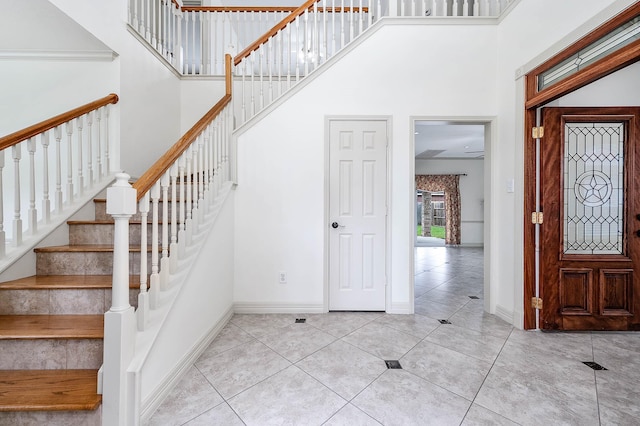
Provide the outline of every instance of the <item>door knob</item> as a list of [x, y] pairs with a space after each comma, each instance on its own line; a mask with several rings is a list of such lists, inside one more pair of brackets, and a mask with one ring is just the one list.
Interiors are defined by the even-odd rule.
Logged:
[[340, 225], [336, 222], [333, 222], [331, 225], [332, 228], [337, 229], [339, 226]]

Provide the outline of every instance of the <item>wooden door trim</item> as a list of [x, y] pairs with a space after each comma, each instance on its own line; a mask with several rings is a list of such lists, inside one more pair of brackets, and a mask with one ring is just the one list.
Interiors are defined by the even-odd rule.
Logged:
[[524, 305], [523, 311], [524, 317], [523, 325], [524, 329], [536, 329], [536, 311], [531, 305], [530, 301], [535, 295], [535, 226], [531, 222], [530, 214], [536, 209], [536, 196], [535, 192], [536, 180], [536, 141], [532, 136], [531, 129], [536, 125], [536, 109], [549, 102], [572, 92], [633, 63], [640, 61], [640, 44], [635, 42], [609, 55], [587, 68], [562, 81], [561, 84], [551, 86], [541, 91], [537, 91], [537, 76], [612, 30], [622, 23], [640, 15], [640, 1], [592, 31], [587, 35], [541, 64], [525, 75], [524, 136], [524, 188], [528, 189], [524, 195], [523, 267], [524, 279], [523, 285]]

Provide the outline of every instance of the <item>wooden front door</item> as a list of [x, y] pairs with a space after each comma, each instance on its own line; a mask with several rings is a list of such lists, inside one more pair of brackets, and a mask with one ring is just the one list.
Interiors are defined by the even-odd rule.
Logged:
[[640, 330], [640, 193], [640, 108], [632, 107], [598, 108], [575, 108], [543, 108], [544, 136], [541, 140], [541, 208], [545, 217], [540, 228], [540, 295], [544, 302], [540, 317], [540, 328], [563, 330]]

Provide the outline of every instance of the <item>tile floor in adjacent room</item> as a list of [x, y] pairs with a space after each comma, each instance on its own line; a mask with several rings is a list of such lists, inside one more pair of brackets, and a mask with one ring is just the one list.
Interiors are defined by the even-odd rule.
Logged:
[[[148, 425], [474, 425], [640, 425], [640, 333], [548, 333], [519, 331], [497, 317], [483, 312], [483, 249], [464, 248], [416, 247], [415, 315], [392, 315], [381, 313], [360, 313], [236, 315], [191, 368], [149, 421]], [[387, 369], [384, 360], [399, 360], [403, 369]], [[595, 361], [609, 370], [593, 371], [584, 361]], [[306, 323], [295, 323], [295, 318], [306, 318]], [[444, 318], [452, 324], [440, 324]]]

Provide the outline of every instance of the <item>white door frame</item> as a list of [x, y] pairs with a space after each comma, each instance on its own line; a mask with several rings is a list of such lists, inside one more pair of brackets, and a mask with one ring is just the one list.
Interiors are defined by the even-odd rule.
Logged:
[[[484, 259], [484, 311], [495, 314], [497, 290], [492, 292], [491, 283], [498, 282], [492, 276], [492, 271], [497, 271], [497, 267], [492, 269], [492, 249], [495, 245], [495, 238], [491, 232], [491, 226], [492, 218], [491, 214], [494, 201], [495, 178], [497, 173], [492, 164], [492, 152], [497, 146], [497, 117], [493, 116], [410, 116], [410, 148], [409, 162], [411, 195], [410, 200], [411, 205], [410, 210], [411, 216], [409, 233], [414, 236], [416, 227], [415, 200], [415, 137], [414, 133], [416, 121], [447, 121], [453, 124], [480, 124], [485, 126], [484, 188], [484, 227], [483, 231]], [[411, 273], [411, 281], [410, 295], [411, 311], [413, 312], [415, 301], [415, 273]], [[408, 238], [412, 245], [410, 251], [410, 270], [414, 272], [414, 244], [415, 238]]]
[[391, 285], [390, 281], [391, 273], [391, 245], [390, 230], [392, 209], [391, 206], [391, 169], [392, 163], [391, 158], [392, 130], [391, 126], [392, 122], [392, 116], [361, 116], [325, 116], [325, 129], [324, 133], [325, 145], [325, 156], [324, 161], [325, 167], [324, 190], [325, 197], [324, 204], [324, 258], [323, 262], [324, 278], [324, 296], [323, 298], [324, 312], [329, 312], [329, 287], [330, 283], [329, 279], [330, 273], [329, 268], [330, 222], [331, 218], [329, 209], [330, 191], [330, 128], [331, 122], [338, 121], [382, 121], [386, 123], [387, 141], [388, 139], [386, 164], [387, 168], [386, 183], [387, 188], [386, 195], [386, 202], [387, 208], [385, 236], [385, 263], [386, 275], [385, 298], [385, 311], [388, 311], [391, 299]]

